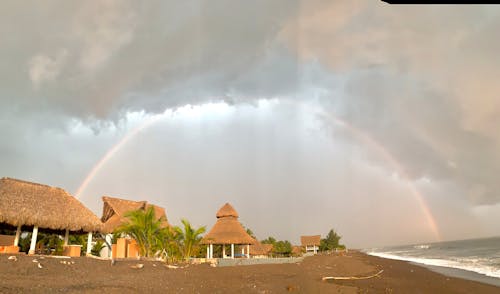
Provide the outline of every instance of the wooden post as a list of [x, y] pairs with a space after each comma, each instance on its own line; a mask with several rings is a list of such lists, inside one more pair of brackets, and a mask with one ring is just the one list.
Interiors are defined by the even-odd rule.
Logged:
[[251, 245], [247, 244], [247, 258], [250, 258], [250, 247], [249, 246]]
[[66, 229], [65, 232], [64, 241], [63, 245], [66, 246], [68, 245], [69, 241], [69, 229]]
[[207, 256], [206, 254], [207, 261], [210, 257], [210, 252], [209, 245], [207, 245]]
[[90, 255], [91, 254], [92, 244], [92, 232], [89, 232], [88, 235], [87, 246], [86, 255]]
[[212, 260], [213, 256], [213, 244], [210, 244], [210, 257]]
[[17, 246], [18, 246], [19, 242], [19, 240], [21, 232], [21, 225], [18, 225], [16, 232], [15, 238], [14, 240], [14, 244], [12, 245]]
[[234, 244], [231, 244], [231, 258], [234, 259]]
[[222, 244], [222, 256], [223, 254], [222, 258], [226, 258], [225, 248], [225, 244]]
[[29, 252], [28, 254], [31, 255], [35, 254], [35, 250], [37, 237], [38, 231], [38, 226], [34, 226], [32, 235], [30, 247]]

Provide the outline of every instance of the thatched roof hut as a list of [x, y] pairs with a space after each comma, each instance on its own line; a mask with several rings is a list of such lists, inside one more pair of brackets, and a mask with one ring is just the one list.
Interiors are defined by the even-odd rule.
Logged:
[[87, 232], [100, 231], [102, 227], [102, 224], [98, 217], [87, 208], [79, 201], [64, 190], [60, 188], [9, 178], [0, 178], [0, 222], [6, 223], [15, 226], [24, 225], [56, 230], [83, 231]]
[[319, 246], [320, 244], [321, 236], [319, 235], [313, 235], [311, 236], [301, 236], [301, 244], [303, 247], [310, 246]]
[[238, 214], [234, 208], [228, 203], [220, 208], [216, 215], [217, 221], [211, 230], [206, 234], [202, 240], [202, 244], [255, 244], [256, 240], [249, 235], [238, 220]]
[[102, 196], [103, 204], [103, 214], [101, 219], [104, 224], [103, 231], [107, 233], [111, 233], [119, 226], [127, 221], [126, 217], [126, 213], [131, 211], [140, 210], [145, 210], [149, 208], [149, 207], [153, 207], [155, 214], [156, 219], [162, 219], [163, 225], [168, 226], [169, 225], [166, 216], [165, 209], [161, 207], [155, 205], [149, 204], [145, 201], [135, 201], [111, 197], [107, 196]]
[[301, 236], [301, 246], [305, 248], [306, 253], [309, 252], [313, 252], [315, 255], [319, 249], [319, 248], [321, 241], [321, 236], [319, 235], [313, 235], [309, 236]]
[[273, 249], [273, 245], [271, 244], [262, 244], [261, 242], [257, 241], [257, 242], [249, 247], [249, 252], [251, 256], [268, 256], [271, 252]]

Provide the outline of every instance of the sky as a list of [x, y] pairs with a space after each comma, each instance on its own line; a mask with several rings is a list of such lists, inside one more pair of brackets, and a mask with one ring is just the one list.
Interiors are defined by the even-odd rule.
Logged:
[[300, 235], [323, 234], [334, 228], [347, 246], [359, 248], [494, 236], [500, 235], [500, 131], [500, 84], [497, 80], [500, 66], [500, 8], [493, 6], [389, 5], [381, 1], [258, 0], [254, 1], [49, 1], [37, 2], [1, 1], [0, 12], [0, 175], [62, 187], [100, 216], [103, 195], [145, 201], [165, 207], [170, 223], [179, 224], [182, 217], [209, 228], [215, 223], [216, 210], [228, 201], [239, 211], [241, 222], [261, 239], [272, 236], [298, 243]]

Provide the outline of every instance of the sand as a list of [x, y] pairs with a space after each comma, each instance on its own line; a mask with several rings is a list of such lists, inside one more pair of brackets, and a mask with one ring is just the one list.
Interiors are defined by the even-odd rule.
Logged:
[[[319, 255], [306, 258], [299, 264], [258, 265], [230, 267], [211, 267], [207, 264], [197, 265], [190, 265], [185, 268], [171, 269], [160, 262], [146, 261], [116, 261], [113, 266], [111, 262], [84, 257], [67, 259], [18, 255], [16, 261], [8, 260], [8, 255], [0, 255], [0, 293], [50, 293], [54, 292], [77, 293], [161, 293], [500, 293], [500, 288], [493, 286], [456, 278], [451, 278], [403, 261], [390, 260], [366, 255], [358, 252], [350, 252], [347, 256], [329, 255]], [[383, 270], [380, 276], [365, 280], [328, 282], [321, 281], [323, 276], [367, 276]], [[138, 264], [143, 264], [143, 268], [131, 268]]]

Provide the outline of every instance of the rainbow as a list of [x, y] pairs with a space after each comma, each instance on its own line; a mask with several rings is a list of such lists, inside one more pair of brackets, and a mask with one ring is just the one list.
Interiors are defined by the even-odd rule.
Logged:
[[403, 167], [389, 151], [380, 143], [364, 132], [345, 121], [321, 109], [320, 110], [316, 109], [321, 116], [343, 127], [365, 144], [368, 145], [377, 151], [379, 155], [395, 169], [399, 175], [401, 177], [408, 183], [411, 194], [417, 202], [425, 218], [432, 233], [437, 241], [441, 241], [442, 239], [439, 231], [438, 226], [424, 197], [418, 190], [413, 183]]
[[[411, 194], [417, 202], [436, 241], [441, 241], [441, 237], [439, 231], [438, 226], [425, 199], [412, 182], [403, 167], [389, 151], [380, 143], [374, 139], [368, 134], [344, 120], [330, 113], [325, 112], [322, 108], [312, 106], [303, 102], [288, 100], [279, 100], [280, 103], [298, 105], [315, 113], [335, 124], [343, 127], [364, 144], [372, 148], [387, 162], [398, 172], [399, 176], [409, 183], [409, 187]], [[140, 132], [161, 120], [165, 116], [163, 115], [156, 115], [146, 120], [128, 132], [123, 138], [110, 148], [100, 160], [94, 165], [77, 190], [75, 196], [78, 200], [83, 192], [102, 167], [128, 142], [138, 135]]]
[[163, 117], [160, 115], [157, 115], [145, 120], [137, 126], [131, 130], [106, 152], [104, 156], [94, 165], [83, 181], [78, 188], [74, 196], [78, 199], [80, 199], [81, 195], [86, 188], [102, 167], [123, 147], [126, 143], [132, 139], [143, 130], [147, 128], [160, 120]]

